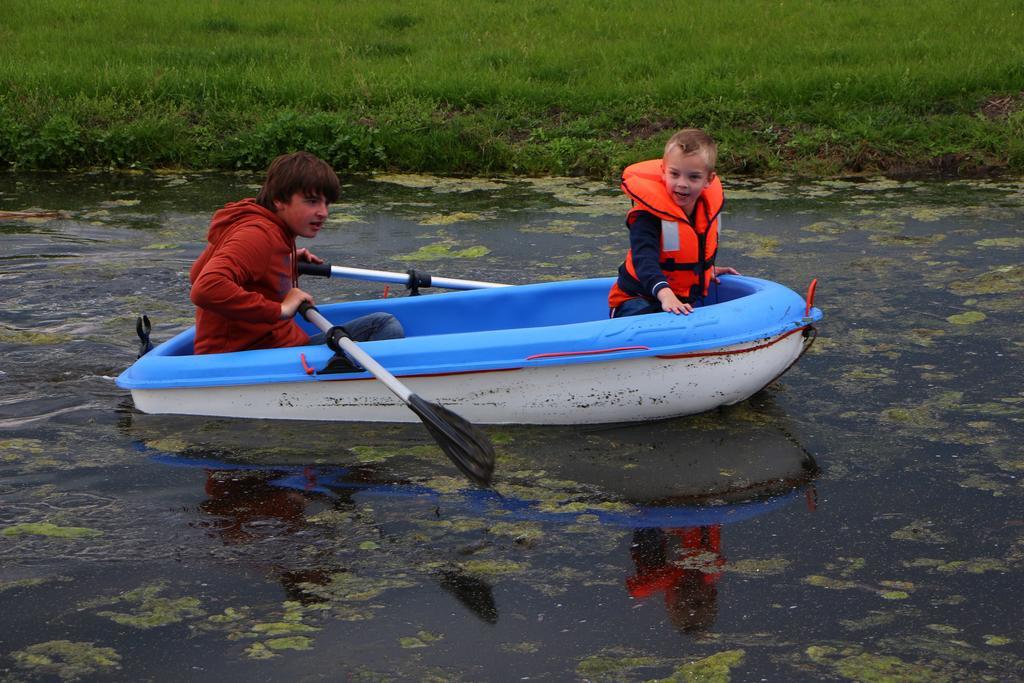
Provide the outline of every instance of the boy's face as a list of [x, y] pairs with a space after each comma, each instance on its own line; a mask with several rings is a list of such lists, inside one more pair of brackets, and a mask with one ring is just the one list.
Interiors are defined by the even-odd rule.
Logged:
[[685, 154], [680, 147], [672, 147], [663, 158], [663, 178], [666, 190], [678, 206], [688, 213], [692, 211], [697, 199], [702, 191], [709, 185], [712, 175], [707, 166], [706, 160], [702, 154], [698, 153]]
[[311, 238], [315, 237], [323, 225], [328, 215], [328, 204], [323, 195], [309, 195], [301, 191], [294, 193], [286, 203], [275, 199], [274, 204], [276, 212], [293, 234], [300, 237]]

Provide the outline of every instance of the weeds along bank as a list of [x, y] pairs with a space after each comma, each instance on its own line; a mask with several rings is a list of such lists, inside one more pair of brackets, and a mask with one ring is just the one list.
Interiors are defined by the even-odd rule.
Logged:
[[755, 0], [658, 7], [657, 17], [645, 13], [646, 5], [581, 2], [441, 2], [320, 3], [315, 0], [231, 4], [39, 1], [14, 0], [6, 5], [0, 61], [0, 163], [18, 168], [143, 167], [263, 168], [278, 152], [305, 147], [347, 172], [389, 169], [450, 173], [576, 174], [614, 176], [629, 162], [656, 154], [669, 131], [691, 124], [707, 128], [720, 142], [722, 172], [836, 173], [866, 171], [1024, 171], [1024, 9], [1012, 0], [826, 3]]

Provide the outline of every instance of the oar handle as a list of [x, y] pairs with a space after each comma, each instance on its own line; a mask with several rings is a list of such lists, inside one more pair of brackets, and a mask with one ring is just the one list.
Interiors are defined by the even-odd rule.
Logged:
[[322, 277], [336, 277], [367, 281], [401, 284], [411, 289], [416, 288], [437, 287], [446, 289], [465, 290], [505, 287], [510, 285], [499, 283], [438, 277], [415, 271], [403, 273], [337, 266], [333, 266], [328, 263], [318, 264], [299, 262], [296, 269], [300, 275], [310, 275]]
[[325, 263], [317, 264], [305, 261], [300, 261], [297, 265], [298, 274], [303, 275], [310, 275], [328, 278], [331, 276], [331, 264]]

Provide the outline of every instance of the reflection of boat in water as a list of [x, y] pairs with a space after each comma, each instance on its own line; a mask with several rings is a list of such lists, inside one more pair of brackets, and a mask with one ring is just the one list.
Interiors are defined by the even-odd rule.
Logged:
[[[212, 525], [227, 544], [244, 543], [253, 530], [267, 529], [266, 518], [275, 536], [307, 523], [303, 507], [315, 499], [329, 500], [346, 509], [368, 507], [377, 523], [385, 519], [384, 509], [399, 510], [403, 525], [412, 504], [433, 511], [428, 518], [472, 517], [497, 523], [520, 522], [557, 526], [585, 524], [595, 534], [603, 527], [631, 532], [630, 569], [623, 586], [633, 600], [663, 600], [669, 621], [684, 634], [710, 629], [717, 617], [719, 580], [728, 563], [722, 549], [723, 527], [790, 506], [810, 491], [817, 469], [813, 457], [778, 429], [739, 408], [731, 415], [706, 416], [639, 425], [601, 428], [559, 427], [503, 427], [499, 450], [502, 474], [491, 489], [480, 489], [438, 474], [440, 454], [417, 444], [415, 429], [407, 425], [292, 425], [293, 432], [257, 421], [213, 420], [128, 414], [123, 427], [150, 459], [171, 466], [202, 469], [206, 474], [205, 499], [197, 509], [218, 519]], [[433, 571], [436, 584], [486, 624], [498, 623], [500, 607], [487, 577], [449, 560]], [[330, 571], [318, 578], [307, 568], [283, 578], [295, 600], [318, 600], [315, 586], [330, 584]], [[360, 442], [375, 442], [371, 463], [360, 463]], [[348, 443], [354, 449], [333, 448], [328, 456], [310, 445]]]
[[558, 501], [559, 495], [548, 490], [533, 489], [533, 493], [522, 492], [522, 497], [502, 494], [500, 485], [497, 490], [466, 487], [454, 491], [442, 491], [426, 485], [397, 483], [374, 483], [365, 481], [366, 473], [346, 468], [326, 467], [291, 468], [246, 466], [202, 459], [197, 460], [162, 454], [151, 456], [161, 463], [174, 466], [196, 467], [219, 472], [231, 471], [273, 474], [272, 478], [262, 480], [262, 485], [310, 494], [337, 496], [343, 493], [356, 504], [378, 497], [394, 499], [404, 497], [459, 506], [463, 512], [497, 510], [515, 520], [543, 522], [570, 522], [583, 515], [600, 524], [631, 528], [693, 526], [729, 523], [751, 518], [788, 504], [800, 491], [795, 487], [775, 495], [737, 502], [713, 504], [672, 504], [646, 505], [567, 494], [568, 498]]
[[[814, 478], [818, 469], [813, 457], [778, 429], [750, 422], [723, 424], [709, 418], [694, 418], [594, 429], [575, 427], [519, 427], [502, 429], [499, 459], [503, 474], [491, 490], [472, 487], [438, 490], [432, 484], [441, 461], [437, 448], [415, 445], [417, 436], [403, 425], [369, 426], [361, 437], [355, 427], [338, 434], [337, 425], [308, 425], [292, 434], [274, 429], [272, 440], [259, 421], [240, 429], [238, 421], [213, 421], [197, 428], [193, 420], [131, 414], [129, 431], [142, 442], [155, 459], [167, 464], [222, 470], [259, 472], [275, 486], [328, 496], [343, 494], [357, 499], [377, 496], [433, 498], [480, 510], [499, 509], [521, 519], [556, 521], [586, 512], [602, 523], [620, 526], [692, 526], [744, 519], [784, 504], [785, 499]], [[348, 444], [351, 450], [335, 447], [328, 458], [310, 444]], [[367, 441], [376, 445], [363, 449], [358, 444]]]
[[[391, 312], [404, 324], [406, 338], [363, 343], [365, 351], [418, 395], [451, 408], [470, 421], [485, 424], [589, 424], [644, 421], [698, 413], [745, 400], [784, 373], [809, 345], [814, 324], [823, 314], [790, 289], [768, 280], [726, 275], [691, 315], [660, 314], [608, 319], [607, 294], [613, 278], [568, 281], [482, 289], [435, 295], [324, 305], [319, 310], [334, 326], [374, 310]], [[194, 329], [190, 328], [142, 356], [116, 380], [119, 386], [130, 390], [137, 409], [151, 414], [183, 414], [271, 419], [379, 422], [414, 422], [417, 417], [367, 372], [334, 361], [332, 351], [324, 345], [193, 356]]]

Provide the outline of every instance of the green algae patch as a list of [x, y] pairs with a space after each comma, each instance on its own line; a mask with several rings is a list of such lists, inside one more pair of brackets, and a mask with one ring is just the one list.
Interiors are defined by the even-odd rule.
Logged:
[[1008, 237], [1004, 238], [992, 238], [979, 240], [974, 243], [983, 248], [994, 248], [1017, 249], [1024, 248], [1024, 238], [1016, 237]]
[[897, 234], [874, 234], [869, 237], [869, 240], [876, 245], [887, 247], [922, 247], [931, 246], [946, 239], [945, 235], [939, 234], [924, 236]]
[[526, 569], [526, 565], [521, 563], [509, 560], [491, 560], [477, 559], [475, 560], [469, 560], [458, 563], [461, 569], [467, 573], [479, 576], [496, 576], [520, 573]]
[[902, 212], [908, 213], [911, 218], [920, 222], [935, 222], [953, 217], [962, 214], [962, 209], [955, 207], [942, 208], [919, 206], [921, 207], [909, 207]]
[[775, 237], [741, 233], [735, 234], [730, 233], [730, 247], [747, 257], [754, 259], [761, 259], [777, 257], [781, 246], [781, 241]]
[[802, 227], [801, 230], [814, 233], [818, 235], [834, 237], [841, 235], [848, 231], [851, 228], [831, 220], [816, 222]]
[[654, 657], [641, 656], [594, 655], [581, 660], [576, 667], [576, 673], [580, 676], [587, 679], [610, 680], [623, 680], [626, 674], [636, 669], [653, 667], [661, 664], [660, 660]]
[[521, 654], [534, 654], [540, 651], [541, 647], [540, 643], [527, 641], [516, 643], [507, 643], [500, 645], [500, 649], [506, 652]]
[[882, 411], [881, 417], [884, 421], [924, 429], [942, 429], [945, 425], [933, 416], [931, 407], [927, 405], [891, 408]]
[[721, 652], [684, 665], [676, 669], [669, 678], [660, 680], [656, 683], [728, 683], [731, 679], [732, 669], [742, 664], [745, 658], [745, 651], [741, 649], [735, 649]]
[[384, 462], [390, 458], [400, 456], [405, 457], [409, 456], [413, 457], [434, 458], [442, 455], [442, 451], [435, 445], [423, 445], [404, 447], [399, 448], [386, 446], [359, 445], [348, 448], [351, 453], [355, 455], [360, 463], [368, 464]]
[[959, 482], [960, 487], [967, 488], [990, 492], [993, 496], [998, 497], [1005, 495], [1011, 491], [1011, 486], [980, 474], [974, 474]]
[[56, 676], [65, 681], [75, 681], [98, 674], [108, 674], [121, 668], [121, 657], [113, 648], [97, 647], [93, 642], [74, 642], [66, 640], [55, 640], [36, 644], [10, 654], [19, 669], [33, 672], [35, 675]]
[[226, 607], [222, 613], [209, 616], [207, 620], [209, 623], [218, 627], [239, 623], [249, 618], [249, 613], [247, 609], [239, 609], [232, 607]]
[[517, 522], [513, 523], [505, 522], [500, 522], [489, 527], [489, 532], [495, 535], [511, 537], [517, 543], [533, 542], [543, 537], [544, 533], [542, 528], [538, 523], [530, 522]]
[[126, 604], [134, 607], [130, 612], [100, 611], [96, 615], [110, 619], [116, 623], [143, 630], [181, 622], [189, 618], [205, 616], [205, 612], [200, 606], [200, 601], [193, 597], [184, 597], [175, 599], [158, 596], [166, 586], [163, 582], [157, 582], [122, 594], [112, 599], [101, 599], [87, 603], [83, 607], [96, 607], [104, 605]]
[[636, 508], [631, 504], [613, 501], [595, 502], [577, 501], [573, 502], [547, 501], [537, 506], [540, 511], [553, 513], [576, 514], [589, 513], [594, 510], [601, 511], [626, 513], [637, 512]]
[[1013, 639], [1003, 636], [1002, 636], [988, 634], [984, 636], [984, 641], [986, 645], [997, 647], [1005, 646], [1014, 642]]
[[0, 325], [0, 343], [5, 343], [25, 345], [55, 345], [64, 344], [72, 341], [72, 337], [61, 334], [45, 332], [37, 332], [15, 328], [5, 325]]
[[1010, 568], [1005, 561], [997, 558], [987, 558], [984, 557], [965, 560], [954, 561], [945, 563], [937, 567], [937, 571], [949, 573], [983, 574], [992, 571], [1004, 573], [1009, 571]]
[[352, 601], [359, 602], [368, 601], [382, 594], [389, 589], [413, 587], [417, 584], [411, 580], [402, 577], [390, 578], [369, 578], [360, 576], [352, 572], [337, 572], [330, 575], [330, 581], [325, 585], [310, 583], [301, 583], [301, 587], [312, 595], [327, 601]]
[[120, 207], [130, 207], [137, 206], [142, 203], [140, 199], [117, 199], [113, 200], [108, 200], [99, 203], [99, 206], [107, 208]]
[[447, 214], [439, 214], [427, 216], [417, 224], [426, 226], [435, 225], [448, 225], [460, 222], [475, 221], [481, 220], [483, 216], [477, 213], [463, 212], [456, 212]]
[[773, 558], [769, 559], [747, 559], [726, 563], [722, 569], [731, 573], [737, 573], [752, 576], [765, 576], [783, 573], [790, 566], [790, 561], [784, 558]]
[[345, 213], [335, 213], [333, 211], [329, 218], [325, 222], [325, 224], [338, 224], [338, 225], [362, 222], [364, 218], [355, 214]]
[[803, 579], [803, 582], [812, 586], [834, 590], [846, 590], [862, 587], [859, 583], [847, 580], [837, 579], [821, 575], [809, 575]]
[[895, 372], [890, 368], [856, 368], [843, 373], [843, 379], [854, 381], [865, 381], [874, 384], [884, 383], [885, 384], [895, 384], [896, 382], [890, 378]]
[[0, 581], [0, 593], [9, 590], [15, 590], [25, 588], [31, 588], [42, 585], [51, 581], [71, 581], [72, 579], [65, 577], [39, 577], [5, 581]]
[[472, 259], [484, 256], [491, 252], [489, 248], [479, 245], [457, 250], [451, 243], [439, 243], [425, 246], [410, 254], [395, 256], [396, 261], [425, 261], [455, 259]]
[[[471, 488], [472, 484], [468, 480], [463, 477], [456, 477], [445, 475], [440, 475], [431, 478], [423, 484], [435, 492], [446, 494], [456, 494]], [[437, 454], [440, 455], [440, 450]]]
[[284, 620], [286, 621], [268, 622], [262, 622], [254, 624], [251, 628], [251, 633], [261, 636], [279, 636], [317, 632], [321, 629], [294, 621]]
[[893, 623], [898, 618], [897, 614], [890, 612], [874, 612], [859, 620], [843, 619], [839, 622], [846, 630], [856, 631], [873, 629]]
[[387, 183], [413, 189], [426, 189], [436, 193], [463, 193], [475, 191], [492, 191], [504, 189], [507, 185], [493, 180], [482, 178], [460, 178], [438, 177], [421, 174], [379, 174], [372, 178], [373, 182]]
[[306, 522], [313, 524], [318, 524], [327, 526], [342, 527], [346, 527], [351, 525], [355, 516], [353, 512], [328, 509], [307, 517]]
[[404, 649], [415, 649], [428, 647], [444, 639], [443, 637], [426, 631], [419, 631], [416, 636], [407, 637], [403, 637], [399, 639], [400, 646]]
[[[916, 345], [929, 348], [935, 347], [935, 340], [947, 334], [945, 330], [926, 328], [912, 328], [906, 336], [906, 340]], [[926, 367], [922, 366], [925, 369], [935, 370], [935, 366]]]
[[95, 538], [103, 535], [102, 531], [85, 527], [64, 527], [55, 525], [51, 523], [24, 523], [7, 527], [0, 531], [0, 535], [11, 537], [27, 535], [34, 535], [58, 538], [72, 539]]
[[934, 523], [928, 520], [915, 520], [909, 524], [891, 533], [890, 538], [897, 540], [906, 540], [934, 544], [942, 544], [951, 542], [951, 537], [946, 534], [933, 530]]
[[292, 637], [272, 638], [264, 642], [267, 649], [272, 651], [293, 650], [312, 650], [313, 640], [306, 636], [290, 636]]
[[897, 657], [868, 653], [852, 647], [842, 649], [826, 646], [810, 646], [805, 652], [810, 659], [816, 663], [833, 669], [839, 675], [852, 680], [873, 683], [899, 682], [904, 683], [929, 683], [952, 680], [948, 673], [936, 669], [926, 664], [909, 663]]
[[45, 447], [42, 441], [36, 439], [18, 438], [0, 439], [0, 462], [17, 462], [43, 454]]
[[250, 658], [256, 660], [264, 660], [273, 658], [279, 656], [262, 643], [254, 643], [245, 649], [245, 655]]
[[959, 294], [977, 295], [990, 294], [1003, 294], [1024, 291], [1024, 265], [1015, 265], [997, 268], [968, 280], [952, 282], [950, 289]]
[[909, 598], [910, 594], [904, 591], [892, 590], [887, 590], [878, 592], [878, 596], [886, 600], [903, 600]]
[[177, 437], [166, 437], [146, 441], [146, 446], [154, 450], [170, 453], [181, 453], [187, 450], [189, 446], [184, 439]]
[[542, 226], [526, 226], [518, 229], [524, 233], [547, 234], [574, 235], [579, 234], [580, 228], [586, 224], [579, 221], [562, 219], [558, 220], [553, 220]]
[[983, 313], [979, 311], [969, 311], [963, 313], [951, 315], [946, 318], [947, 321], [953, 324], [960, 325], [972, 325], [983, 321], [987, 319], [987, 316]]

